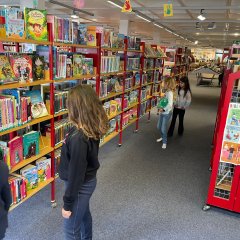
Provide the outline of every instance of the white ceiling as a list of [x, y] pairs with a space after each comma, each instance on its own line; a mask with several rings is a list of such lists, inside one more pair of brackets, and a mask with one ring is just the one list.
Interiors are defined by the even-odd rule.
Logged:
[[[163, 4], [170, 2], [167, 0], [131, 0], [133, 9], [145, 15], [150, 18], [155, 22], [159, 23], [179, 34], [192, 41], [198, 40], [200, 46], [210, 46], [218, 48], [221, 48], [230, 46], [234, 40], [240, 39], [240, 4], [240, 0], [172, 0], [174, 15], [173, 17], [163, 17]], [[117, 31], [120, 19], [126, 19], [130, 21], [130, 25], [129, 29], [130, 35], [139, 35], [146, 39], [154, 39], [153, 41], [160, 37], [161, 44], [168, 44], [172, 45], [179, 44], [189, 45], [190, 43], [153, 25], [153, 22], [149, 23], [139, 18], [133, 13], [121, 13], [121, 9], [113, 6], [106, 1], [108, 0], [85, 0], [85, 7], [81, 9], [94, 14], [94, 16], [90, 16], [86, 14], [78, 13], [84, 22], [93, 22], [105, 26], [113, 26]], [[73, 10], [48, 2], [52, 0], [46, 0], [45, 3], [48, 13], [65, 17], [69, 17], [72, 13]], [[201, 23], [203, 30], [196, 30], [196, 22], [200, 22], [197, 18], [202, 8], [206, 14], [206, 20]], [[73, 8], [73, 0], [56, 0], [56, 1], [67, 5]], [[210, 30], [207, 29], [208, 24], [212, 22], [216, 22], [216, 29]], [[111, 0], [123, 6], [123, 0]], [[229, 31], [224, 31], [227, 22], [229, 25]], [[234, 36], [238, 34], [239, 36]]]

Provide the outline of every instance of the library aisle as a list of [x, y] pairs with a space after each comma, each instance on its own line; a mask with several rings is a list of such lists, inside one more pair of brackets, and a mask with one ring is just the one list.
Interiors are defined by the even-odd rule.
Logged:
[[[195, 87], [196, 81], [192, 76], [193, 102], [185, 117], [185, 133], [183, 137], [174, 136], [170, 141], [166, 150], [162, 150], [161, 144], [155, 142], [158, 136], [156, 127], [157, 121], [157, 115], [153, 112], [150, 124], [146, 121], [146, 117], [141, 120], [141, 130], [136, 134], [132, 134], [132, 128], [127, 129], [124, 133], [124, 143], [121, 148], [117, 148], [117, 139], [105, 145], [100, 151], [101, 167], [98, 173], [98, 185], [91, 202], [94, 224], [94, 240], [177, 240], [198, 239], [238, 240], [240, 235], [240, 220], [239, 215], [214, 208], [205, 213], [201, 209], [205, 202], [207, 194], [210, 173], [208, 169], [210, 160], [210, 150], [219, 93], [221, 89], [214, 87]], [[58, 205], [56, 209], [52, 209], [46, 200], [50, 195], [50, 188], [46, 188], [10, 213], [9, 218], [10, 225], [7, 231], [6, 240], [40, 240], [44, 239], [59, 240], [63, 239], [61, 214], [63, 183], [58, 179], [56, 189]]]

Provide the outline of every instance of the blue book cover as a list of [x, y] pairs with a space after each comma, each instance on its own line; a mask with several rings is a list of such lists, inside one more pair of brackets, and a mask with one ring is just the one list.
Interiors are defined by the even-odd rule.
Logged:
[[83, 45], [87, 45], [87, 29], [86, 25], [82, 24], [81, 23], [78, 27], [79, 33], [78, 31], [79, 35], [79, 44]]
[[27, 183], [27, 191], [34, 189], [38, 187], [38, 175], [37, 166], [35, 166], [30, 164], [28, 165], [22, 169], [20, 170], [20, 174], [26, 179]]

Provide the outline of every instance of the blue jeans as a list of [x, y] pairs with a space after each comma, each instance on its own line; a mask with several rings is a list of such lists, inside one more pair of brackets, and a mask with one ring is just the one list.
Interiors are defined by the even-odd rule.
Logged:
[[64, 219], [64, 228], [65, 240], [92, 240], [92, 218], [89, 206], [89, 202], [92, 195], [96, 187], [97, 180], [94, 178], [87, 182], [84, 182], [82, 186], [74, 203], [72, 214], [69, 219]]
[[167, 140], [168, 124], [172, 115], [172, 112], [171, 112], [167, 114], [162, 114], [162, 113], [160, 114], [158, 122], [157, 127], [160, 132], [161, 136], [163, 140], [162, 140], [164, 144], [167, 144]]

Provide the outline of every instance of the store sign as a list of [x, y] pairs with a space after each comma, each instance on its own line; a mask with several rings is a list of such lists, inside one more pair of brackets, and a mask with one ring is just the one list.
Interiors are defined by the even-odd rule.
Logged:
[[124, 7], [123, 5], [122, 12], [132, 12], [132, 7], [130, 1], [131, 0], [125, 0]]
[[173, 5], [171, 4], [164, 4], [164, 17], [169, 17], [173, 16]]

